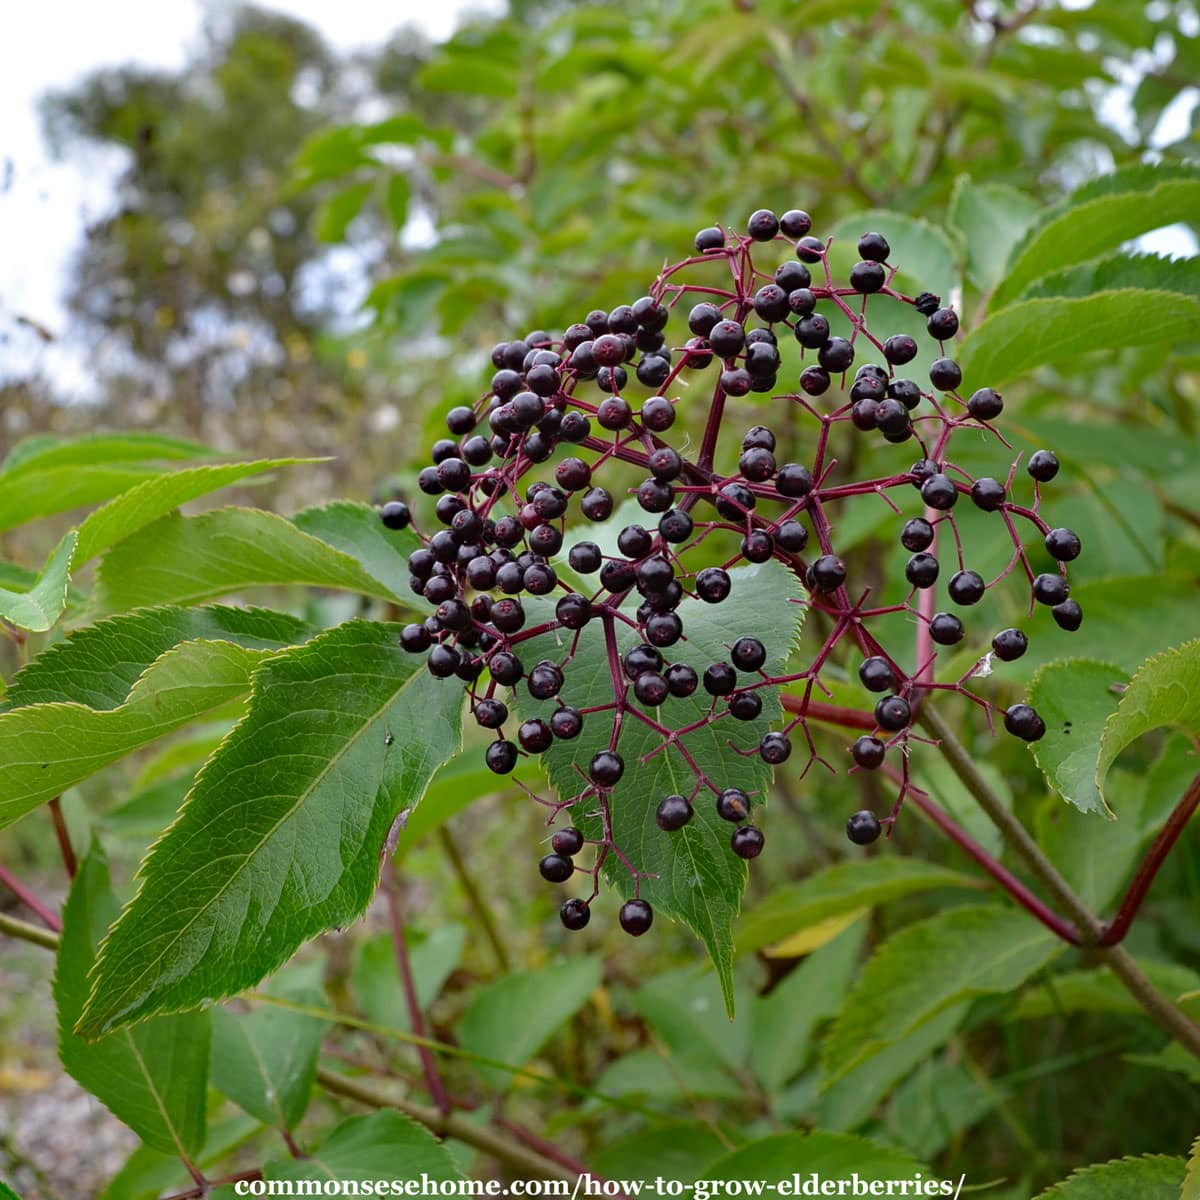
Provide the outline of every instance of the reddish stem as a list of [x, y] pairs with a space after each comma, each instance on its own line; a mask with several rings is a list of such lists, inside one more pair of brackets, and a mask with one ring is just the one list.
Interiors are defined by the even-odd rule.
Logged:
[[23, 903], [41, 919], [55, 933], [61, 932], [62, 926], [61, 919], [28, 888], [12, 875], [7, 869], [0, 864], [0, 881]]
[[77, 872], [77, 859], [70, 841], [69, 834], [62, 811], [60, 797], [56, 796], [49, 801], [49, 806], [64, 866], [69, 877], [73, 880]]

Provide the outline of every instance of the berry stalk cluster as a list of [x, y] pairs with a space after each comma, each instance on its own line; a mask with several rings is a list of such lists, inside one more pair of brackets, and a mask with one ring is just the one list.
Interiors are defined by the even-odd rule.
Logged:
[[[953, 683], [935, 683], [931, 670], [939, 650], [962, 642], [967, 632], [957, 611], [936, 611], [933, 589], [945, 569], [952, 608], [970, 609], [997, 583], [1020, 572], [1029, 587], [1029, 609], [1044, 604], [1064, 631], [1079, 629], [1083, 612], [1069, 594], [1066, 564], [1080, 554], [1079, 537], [1042, 519], [1041, 490], [1060, 470], [1054, 453], [1040, 449], [1024, 464], [1034, 493], [1027, 504], [1015, 496], [1020, 455], [1000, 478], [972, 476], [950, 459], [951, 439], [961, 430], [986, 431], [1011, 452], [992, 424], [1004, 409], [1001, 394], [987, 385], [963, 394], [961, 367], [946, 351], [959, 329], [958, 315], [929, 292], [911, 298], [895, 289], [890, 246], [880, 233], [864, 233], [846, 287], [833, 280], [828, 241], [812, 235], [808, 214], [759, 210], [741, 234], [715, 226], [697, 233], [694, 254], [662, 270], [645, 296], [607, 311], [596, 310], [558, 335], [539, 329], [493, 348], [491, 385], [474, 405], [454, 408], [418, 482], [440, 525], [409, 558], [412, 589], [436, 607], [431, 617], [403, 628], [403, 648], [424, 655], [434, 676], [464, 681], [476, 722], [495, 734], [484, 755], [492, 771], [509, 775], [525, 757], [578, 737], [587, 721], [607, 721], [608, 744], [587, 762], [579, 794], [546, 803], [552, 816], [594, 799], [601, 835], [590, 840], [574, 827], [558, 829], [540, 870], [551, 883], [591, 875], [591, 895], [566, 900], [560, 915], [569, 929], [586, 926], [605, 863], [620, 862], [632, 874], [634, 896], [621, 907], [620, 922], [634, 936], [649, 929], [654, 913], [638, 893], [643, 875], [613, 838], [612, 805], [652, 803], [664, 838], [688, 825], [702, 800], [732, 825], [731, 853], [752, 860], [765, 846], [747, 792], [700, 769], [683, 738], [710, 723], [755, 721], [762, 713], [764, 692], [785, 690], [786, 723], [740, 751], [782, 768], [800, 732], [811, 764], [820, 760], [808, 724], [823, 709], [821, 673], [849, 655], [874, 702], [871, 727], [848, 748], [852, 770], [876, 771], [891, 757], [900, 764], [898, 795], [890, 813], [855, 812], [846, 825], [850, 841], [867, 845], [893, 826], [909, 786], [907, 751], [916, 707], [931, 690], [947, 689], [966, 695], [1017, 737], [1033, 742], [1046, 732], [1042, 718], [1026, 703], [1000, 709], [971, 687], [994, 661], [1009, 662], [1026, 653], [1027, 635], [1014, 627], [994, 634], [991, 652]], [[802, 580], [806, 605], [827, 631], [817, 652], [799, 669], [768, 673], [766, 645], [752, 633], [733, 637], [722, 661], [690, 663], [684, 617], [690, 603], [721, 605], [732, 593], [735, 567], [775, 560]], [[839, 555], [832, 518], [840, 504], [870, 497], [891, 507], [906, 560], [907, 595], [895, 604], [874, 603]], [[631, 721], [650, 729], [685, 760], [695, 780], [687, 794], [613, 796], [625, 771], [621, 734]], [[728, 434], [727, 400], [765, 392], [811, 419], [813, 434], [802, 460], [780, 460], [777, 434], [761, 423], [746, 431], [724, 471], [716, 466]], [[560, 700], [584, 627], [602, 626], [612, 700], [581, 710]], [[891, 475], [844, 478], [833, 455], [834, 435], [841, 430], [917, 450], [917, 461]], [[954, 516], [961, 502], [988, 513], [1013, 547], [1006, 566], [990, 581], [971, 566]], [[900, 373], [920, 352], [907, 333], [875, 334], [866, 321], [872, 297], [916, 308], [939, 351], [923, 382]], [[613, 516], [623, 473], [644, 517], [620, 528], [611, 554], [593, 540], [567, 536]], [[880, 619], [899, 612], [917, 623], [918, 661], [910, 673], [878, 635]], [[699, 444], [672, 435], [681, 409], [704, 412]], [[520, 691], [557, 705], [549, 717], [513, 715]], [[1023, 543], [1033, 530], [1058, 568], [1036, 573]], [[400, 530], [413, 522], [408, 504], [396, 499], [382, 508], [384, 526]], [[534, 640], [558, 630], [566, 649], [559, 657], [532, 659]], [[673, 718], [673, 702], [693, 695], [708, 698], [700, 720]], [[546, 597], [554, 615], [529, 620], [530, 597]], [[638, 641], [622, 655], [616, 633], [633, 630]], [[916, 494], [921, 514], [905, 517], [905, 501]], [[587, 849], [593, 856], [589, 869], [574, 862]]]

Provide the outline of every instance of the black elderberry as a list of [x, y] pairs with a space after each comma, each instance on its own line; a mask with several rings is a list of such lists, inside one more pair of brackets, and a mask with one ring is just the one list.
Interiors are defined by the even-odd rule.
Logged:
[[851, 419], [856, 428], [865, 433], [875, 429], [877, 425], [878, 401], [869, 398], [856, 401], [851, 407]]
[[553, 833], [551, 843], [554, 852], [567, 858], [571, 858], [578, 854], [585, 844], [585, 840], [581, 831], [573, 827], [568, 827]]
[[946, 511], [953, 507], [958, 498], [958, 490], [953, 481], [946, 475], [938, 473], [928, 477], [921, 485], [920, 490], [922, 498], [929, 507], [942, 511]]
[[636, 680], [642, 673], [650, 671], [655, 672], [661, 671], [663, 664], [663, 656], [652, 646], [643, 644], [632, 648], [624, 655], [622, 662], [624, 673], [631, 680]]
[[922, 394], [919, 386], [915, 381], [907, 379], [898, 379], [890, 382], [887, 386], [887, 395], [892, 398], [900, 400], [910, 412], [918, 407], [922, 398]]
[[644, 672], [635, 680], [634, 691], [636, 697], [641, 703], [651, 707], [657, 707], [665, 701], [670, 693], [665, 677], [654, 672]]
[[890, 732], [895, 732], [907, 727], [911, 720], [911, 709], [909, 703], [900, 696], [887, 696], [878, 701], [875, 706], [874, 713], [875, 719], [879, 727]]
[[477, 723], [483, 728], [494, 729], [501, 727], [508, 717], [508, 709], [502, 702], [494, 699], [484, 699], [476, 702], [473, 712]]
[[985, 477], [976, 480], [971, 489], [971, 498], [974, 504], [983, 511], [991, 512], [999, 510], [1004, 502], [1006, 494], [1004, 485], [997, 480], [989, 477]]
[[846, 824], [846, 833], [849, 840], [856, 845], [867, 845], [877, 841], [882, 831], [881, 825], [874, 813], [868, 810], [862, 810], [851, 815]]
[[957, 388], [962, 380], [962, 373], [961, 368], [955, 360], [947, 358], [939, 358], [930, 365], [929, 375], [934, 387], [941, 391], [951, 391]]
[[813, 478], [809, 468], [800, 464], [788, 463], [778, 470], [776, 481], [776, 487], [781, 495], [790, 498], [799, 498], [809, 494], [814, 486]]
[[439, 604], [434, 614], [441, 628], [452, 631], [462, 631], [470, 624], [470, 613], [466, 604], [457, 599], [449, 599]]
[[1035, 577], [1032, 583], [1032, 590], [1034, 598], [1038, 603], [1051, 606], [1056, 606], [1064, 602], [1068, 598], [1069, 590], [1069, 585], [1064, 577], [1058, 574], [1044, 573]]
[[931, 618], [929, 627], [931, 639], [939, 645], [954, 645], [961, 641], [965, 634], [964, 628], [961, 621], [955, 615], [948, 613], [940, 613]]
[[806, 547], [808, 539], [808, 532], [805, 526], [795, 520], [789, 520], [781, 524], [774, 534], [775, 544], [779, 549], [789, 553], [799, 553]]
[[679, 663], [671, 665], [666, 671], [665, 676], [671, 695], [678, 698], [685, 698], [695, 692], [699, 684], [697, 673], [692, 667], [686, 664]]
[[1046, 728], [1044, 722], [1035, 709], [1026, 704], [1019, 703], [1011, 706], [1005, 711], [1004, 722], [1006, 730], [1013, 735], [1030, 742], [1038, 740], [1045, 734]]
[[534, 754], [545, 752], [553, 742], [553, 734], [549, 723], [538, 718], [532, 718], [522, 723], [518, 731], [518, 740], [522, 749]]
[[1015, 628], [1008, 628], [997, 633], [992, 640], [992, 646], [995, 657], [1005, 662], [1018, 660], [1026, 652], [1028, 645], [1027, 637], [1023, 632]]
[[554, 525], [546, 523], [538, 526], [530, 532], [528, 540], [530, 548], [535, 554], [548, 558], [557, 554], [562, 547], [563, 539], [562, 531]]
[[530, 671], [527, 684], [530, 694], [534, 699], [541, 700], [550, 699], [561, 691], [564, 682], [562, 671], [552, 662], [548, 660], [542, 660]]
[[846, 370], [852, 365], [854, 358], [854, 348], [850, 341], [841, 337], [832, 337], [818, 350], [818, 360], [820, 365], [832, 373], [839, 373]]
[[574, 492], [584, 490], [590, 486], [591, 478], [591, 470], [589, 465], [581, 459], [574, 457], [570, 457], [560, 461], [555, 470], [555, 478], [559, 485], [568, 492]]
[[689, 823], [692, 818], [694, 810], [691, 804], [684, 796], [677, 794], [672, 794], [665, 797], [659, 803], [656, 810], [656, 822], [660, 829], [668, 832], [677, 830]]
[[982, 599], [986, 589], [985, 581], [978, 573], [972, 570], [960, 570], [951, 577], [948, 583], [948, 594], [955, 603], [964, 606], [974, 605]]
[[627, 373], [622, 366], [615, 367], [602, 367], [595, 378], [598, 388], [606, 393], [619, 393], [626, 387], [628, 380]]
[[649, 930], [653, 921], [653, 911], [648, 902], [635, 898], [625, 902], [619, 910], [619, 923], [624, 931], [634, 937], [641, 936]]
[[724, 248], [725, 242], [725, 236], [721, 229], [715, 226], [700, 230], [695, 236], [694, 243], [697, 252], [703, 253]]
[[509, 595], [514, 595], [523, 590], [525, 571], [515, 560], [504, 563], [496, 569], [495, 575], [496, 585], [501, 591]]
[[902, 546], [912, 552], [918, 552], [926, 550], [932, 544], [934, 537], [934, 531], [932, 525], [923, 518], [912, 518], [907, 521], [902, 529], [900, 539]]
[[850, 393], [851, 400], [869, 399], [877, 402], [885, 398], [887, 391], [887, 381], [873, 374], [860, 370], [856, 375]]
[[1000, 393], [991, 388], [986, 387], [976, 390], [967, 401], [968, 414], [978, 420], [985, 421], [992, 420], [1003, 412], [1003, 401]]
[[910, 421], [908, 409], [899, 400], [892, 398], [887, 398], [877, 404], [875, 415], [876, 426], [886, 435], [893, 436], [898, 436], [910, 429]]
[[682, 470], [682, 460], [677, 452], [668, 446], [653, 450], [648, 457], [648, 467], [653, 477], [660, 482], [669, 482], [677, 478]]
[[747, 345], [745, 357], [745, 369], [752, 379], [751, 390], [761, 390], [756, 386], [769, 380], [771, 388], [774, 386], [776, 375], [782, 364], [781, 356], [776, 346], [762, 341], [756, 341]]
[[801, 346], [810, 349], [819, 349], [829, 340], [830, 332], [829, 322], [823, 315], [814, 312], [797, 320], [793, 328], [794, 337]]
[[759, 754], [763, 761], [770, 765], [780, 765], [790, 757], [792, 746], [790, 741], [785, 734], [777, 731], [769, 731], [761, 737], [759, 748]]
[[654, 432], [664, 432], [671, 427], [675, 419], [675, 411], [673, 405], [663, 397], [652, 397], [643, 404], [640, 414], [641, 421], [647, 430]]
[[918, 295], [914, 301], [914, 306], [917, 312], [924, 316], [929, 317], [940, 308], [940, 298], [932, 293], [924, 292]]
[[647, 559], [638, 566], [636, 572], [636, 580], [638, 589], [642, 594], [663, 593], [674, 579], [674, 569], [669, 561], [664, 557], [656, 555]]
[[624, 762], [621, 756], [613, 750], [603, 750], [594, 755], [589, 766], [589, 776], [596, 785], [602, 788], [613, 788], [621, 778], [624, 771]]
[[655, 354], [648, 354], [639, 363], [635, 371], [638, 381], [645, 386], [651, 388], [657, 388], [666, 382], [670, 375], [671, 365], [668, 359]]
[[576, 931], [583, 929], [588, 923], [590, 919], [590, 908], [587, 902], [576, 898], [565, 901], [560, 910], [560, 918], [564, 926], [569, 930]]
[[745, 672], [758, 672], [766, 661], [766, 651], [761, 641], [751, 636], [745, 636], [737, 640], [731, 648], [730, 657], [734, 666]]
[[741, 555], [750, 563], [760, 563], [768, 561], [774, 554], [774, 540], [768, 532], [756, 528], [742, 538], [740, 546]]
[[706, 692], [714, 696], [725, 696], [730, 694], [735, 690], [737, 683], [735, 671], [728, 663], [713, 663], [706, 668], [703, 674], [703, 685]]
[[730, 593], [732, 584], [729, 574], [721, 567], [710, 567], [702, 570], [697, 575], [695, 584], [697, 596], [706, 603], [717, 604], [726, 599]]
[[882, 741], [870, 735], [863, 735], [856, 740], [851, 748], [852, 757], [858, 766], [865, 769], [874, 770], [882, 764], [886, 755], [886, 747]]
[[620, 552], [628, 558], [639, 559], [648, 554], [653, 544], [653, 537], [642, 525], [634, 523], [622, 528], [618, 534], [617, 545]]
[[687, 321], [688, 326], [692, 333], [700, 337], [706, 338], [715, 325], [723, 319], [722, 311], [715, 305], [708, 302], [700, 302], [690, 310]]
[[879, 291], [883, 287], [886, 280], [886, 272], [883, 266], [878, 262], [864, 260], [854, 265], [850, 272], [849, 279], [851, 286], [858, 292], [864, 294], [872, 294]]
[[780, 231], [790, 238], [801, 238], [812, 228], [812, 221], [808, 214], [801, 210], [788, 210], [779, 219]]
[[591, 429], [590, 423], [582, 413], [575, 411], [564, 413], [559, 428], [559, 435], [563, 440], [576, 445], [590, 435]]
[[508, 774], [515, 768], [518, 758], [518, 751], [516, 746], [511, 742], [504, 740], [499, 740], [491, 742], [485, 752], [485, 761], [488, 768], [496, 774]]
[[897, 334], [889, 337], [885, 342], [883, 348], [884, 355], [888, 362], [895, 366], [903, 365], [913, 360], [918, 355], [918, 346], [915, 340], [910, 335]]
[[447, 678], [454, 674], [461, 661], [461, 656], [455, 648], [440, 643], [432, 648], [428, 661], [428, 668], [433, 675], [438, 678]]
[[635, 321], [645, 328], [655, 330], [659, 330], [665, 327], [669, 318], [668, 310], [651, 296], [643, 296], [634, 302], [631, 307], [632, 315]]
[[748, 860], [755, 858], [762, 853], [765, 843], [765, 837], [756, 826], [746, 825], [735, 830], [731, 836], [731, 848], [738, 857]]
[[872, 656], [863, 660], [858, 672], [861, 683], [870, 691], [876, 693], [886, 691], [895, 686], [895, 676], [891, 666], [886, 659], [881, 656]]
[[846, 576], [846, 567], [841, 559], [830, 553], [819, 557], [809, 566], [806, 578], [810, 581], [812, 588], [818, 592], [831, 593], [837, 590], [844, 583]]
[[572, 740], [582, 731], [583, 723], [582, 715], [575, 709], [565, 705], [555, 710], [550, 719], [551, 730], [556, 738], [563, 740]]
[[760, 696], [756, 691], [736, 693], [728, 699], [728, 710], [735, 719], [745, 721], [754, 720], [761, 714], [762, 706], [762, 701]]
[[[807, 318], [814, 312], [816, 301], [816, 295], [806, 286], [796, 288], [788, 293], [788, 308], [793, 315], [800, 318]], [[797, 333], [797, 339], [803, 344], [807, 344]]]
[[752, 389], [754, 380], [748, 371], [740, 367], [728, 369], [721, 372], [720, 382], [722, 390], [729, 396], [742, 396], [748, 394]]
[[1059, 561], [1066, 562], [1072, 561], [1078, 557], [1081, 551], [1081, 545], [1080, 540], [1074, 532], [1066, 528], [1059, 527], [1050, 530], [1046, 535], [1044, 541], [1045, 549], [1050, 556]]
[[1080, 605], [1074, 599], [1069, 599], [1052, 607], [1051, 614], [1057, 624], [1065, 631], [1073, 632], [1079, 629], [1082, 623], [1083, 615]]
[[581, 501], [581, 511], [588, 520], [598, 522], [605, 520], [613, 513], [613, 500], [611, 494], [601, 487], [593, 487], [586, 492]]
[[597, 409], [596, 418], [599, 424], [606, 430], [617, 431], [627, 427], [632, 419], [632, 410], [629, 404], [623, 397], [614, 395], [603, 400]]
[[524, 666], [515, 655], [507, 652], [500, 652], [492, 656], [488, 661], [488, 669], [494, 680], [502, 686], [515, 686], [524, 676]]
[[825, 252], [825, 243], [819, 238], [811, 236], [804, 236], [799, 239], [796, 248], [797, 257], [804, 263], [816, 263], [821, 261]]
[[802, 391], [809, 395], [815, 397], [826, 393], [831, 385], [831, 378], [829, 374], [822, 366], [808, 366], [801, 374], [799, 382]]
[[431, 638], [429, 633], [422, 624], [409, 624], [402, 629], [399, 640], [402, 649], [410, 653], [420, 653], [428, 649], [431, 643]]
[[400, 530], [406, 528], [411, 523], [411, 515], [408, 505], [398, 500], [393, 500], [383, 505], [380, 511], [380, 517], [384, 526], [391, 530]]
[[940, 308], [929, 314], [927, 320], [927, 329], [931, 336], [940, 341], [945, 341], [955, 336], [959, 327], [959, 318], [952, 308]]
[[417, 483], [419, 490], [426, 495], [438, 495], [445, 490], [439, 478], [437, 467], [431, 466], [422, 469], [418, 474]]
[[523, 607], [517, 598], [504, 598], [494, 602], [491, 612], [491, 620], [496, 629], [502, 633], [513, 633], [519, 631], [525, 624], [526, 617]]
[[1031, 457], [1027, 465], [1028, 474], [1038, 482], [1049, 482], [1056, 476], [1059, 470], [1059, 462], [1054, 453], [1048, 450], [1038, 450]]
[[748, 817], [750, 809], [749, 798], [745, 792], [737, 788], [726, 788], [717, 796], [716, 809], [719, 816], [723, 819], [732, 823], [741, 822]]
[[684, 542], [692, 535], [694, 524], [689, 514], [677, 509], [671, 509], [661, 516], [658, 526], [658, 531], [663, 540], [669, 543], [676, 544]]
[[756, 292], [753, 301], [753, 305], [756, 313], [762, 320], [770, 322], [780, 321], [789, 315], [788, 294], [777, 284], [773, 283], [765, 285]]
[[906, 577], [913, 586], [922, 589], [931, 587], [937, 581], [939, 570], [938, 558], [928, 553], [917, 553], [910, 558], [905, 569]]
[[890, 246], [883, 234], [876, 232], [867, 232], [860, 237], [857, 244], [858, 254], [864, 259], [879, 263], [886, 262], [891, 252]]
[[569, 629], [582, 629], [591, 619], [591, 606], [589, 600], [581, 594], [572, 592], [565, 595], [556, 603], [555, 616], [559, 623]]

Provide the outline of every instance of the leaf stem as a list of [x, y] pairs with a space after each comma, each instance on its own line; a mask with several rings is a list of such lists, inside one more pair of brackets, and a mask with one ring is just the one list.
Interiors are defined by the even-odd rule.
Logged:
[[1102, 945], [1106, 927], [1074, 891], [1021, 824], [992, 791], [967, 752], [932, 706], [923, 705], [918, 721], [937, 741], [939, 749], [957, 776], [1029, 869], [1073, 920], [1083, 946], [1092, 948], [1097, 957], [1109, 966], [1135, 1000], [1156, 1023], [1190, 1053], [1200, 1060], [1200, 1028], [1156, 989], [1124, 947]]
[[490, 911], [470, 874], [453, 838], [447, 829], [443, 826], [438, 828], [438, 839], [472, 911], [476, 917], [492, 949], [501, 971], [508, 972], [510, 964], [510, 959]]
[[48, 802], [64, 866], [70, 879], [74, 879], [77, 871], [77, 859], [70, 840], [69, 833], [61, 807], [61, 797], [55, 796]]
[[323, 1068], [318, 1068], [316, 1079], [319, 1085], [327, 1091], [376, 1109], [394, 1109], [416, 1121], [438, 1136], [455, 1138], [497, 1159], [523, 1177], [560, 1180], [574, 1184], [578, 1175], [534, 1150], [518, 1144], [512, 1136], [503, 1136], [454, 1113], [444, 1114], [434, 1109], [415, 1104], [405, 1099], [383, 1094], [354, 1080]]
[[[397, 874], [393, 859], [392, 867], [393, 877], [384, 888], [389, 913], [392, 941], [412, 1032], [423, 1039], [427, 1034], [424, 1019], [418, 999], [405, 937], [404, 923], [400, 905]], [[443, 1116], [450, 1113], [452, 1106], [432, 1053], [428, 1047], [420, 1045], [417, 1049], [429, 1094]]]
[[42, 919], [49, 929], [57, 933], [61, 930], [61, 918], [40, 900], [34, 892], [21, 882], [5, 867], [0, 864], [0, 881], [27, 907]]
[[57, 934], [3, 913], [0, 913], [0, 932], [17, 939], [26, 941], [51, 950], [57, 950], [59, 939]]

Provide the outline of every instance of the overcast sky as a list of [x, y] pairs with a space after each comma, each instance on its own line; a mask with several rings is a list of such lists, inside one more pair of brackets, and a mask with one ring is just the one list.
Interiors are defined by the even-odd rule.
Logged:
[[[66, 87], [97, 67], [133, 62], [163, 68], [179, 68], [197, 41], [204, 12], [222, 7], [222, 0], [107, 0], [71, 0], [54, 6], [19, 3], [4, 5], [4, 48], [0, 55], [0, 280], [0, 319], [19, 313], [58, 331], [63, 315], [61, 299], [68, 263], [86, 224], [107, 213], [111, 202], [110, 173], [99, 158], [89, 173], [77, 163], [52, 163], [41, 141], [37, 98], [47, 90]], [[435, 4], [413, 0], [256, 0], [259, 6], [291, 14], [315, 25], [332, 45], [343, 50], [380, 45], [400, 25], [416, 23], [437, 40], [449, 35], [462, 12], [496, 7], [494, 0], [440, 0]]]

